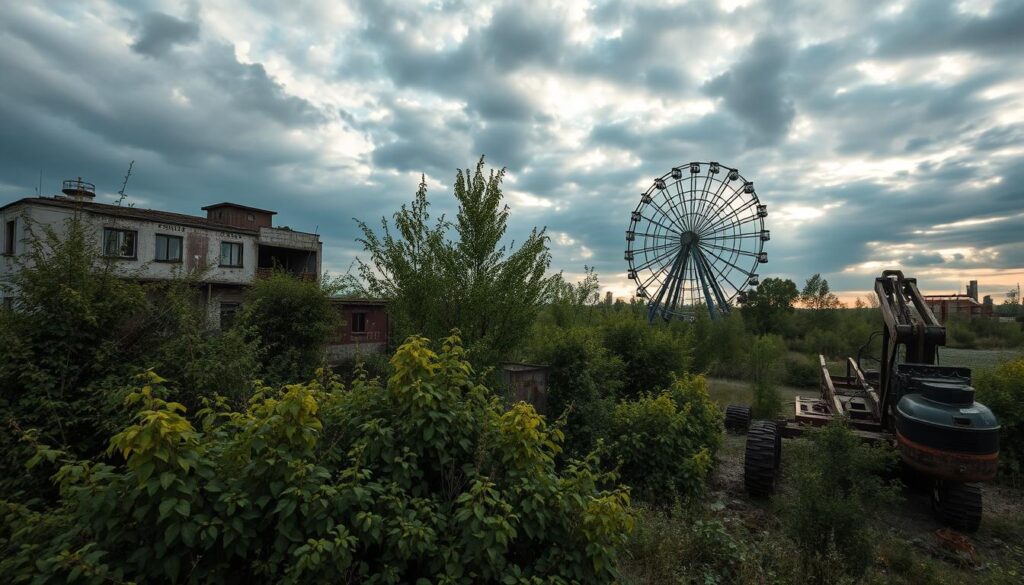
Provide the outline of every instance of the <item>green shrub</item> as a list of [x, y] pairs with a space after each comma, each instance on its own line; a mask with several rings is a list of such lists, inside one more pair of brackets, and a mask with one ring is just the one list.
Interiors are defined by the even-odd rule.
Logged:
[[660, 324], [648, 325], [644, 319], [622, 319], [613, 321], [605, 327], [603, 345], [623, 362], [622, 378], [623, 384], [620, 396], [624, 398], [636, 397], [645, 392], [666, 388], [673, 382], [673, 377], [688, 370], [690, 364], [689, 353], [690, 340], [682, 338], [676, 334], [672, 328]]
[[111, 439], [110, 452], [123, 464], [80, 461], [41, 446], [34, 462], [64, 462], [54, 477], [62, 492], [59, 506], [47, 510], [0, 501], [0, 572], [8, 582], [287, 583], [611, 583], [616, 577], [614, 550], [624, 541], [633, 522], [624, 488], [602, 489], [608, 478], [595, 470], [596, 460], [575, 461], [559, 472], [554, 461], [562, 437], [524, 402], [505, 412], [491, 390], [476, 383], [457, 336], [451, 337], [435, 355], [424, 338], [410, 338], [391, 359], [394, 370], [386, 388], [362, 378], [345, 392], [337, 382], [289, 385], [279, 389], [262, 388], [242, 411], [220, 402], [198, 413], [201, 424], [193, 427], [180, 404], [165, 401], [164, 381], [153, 374], [127, 401], [136, 411], [135, 422]]
[[257, 279], [248, 291], [236, 325], [252, 332], [259, 341], [264, 353], [266, 379], [272, 382], [294, 382], [308, 380], [324, 363], [324, 347], [331, 334], [339, 325], [339, 317], [329, 301], [330, 292], [324, 283], [306, 281], [276, 269], [269, 278]]
[[657, 394], [643, 395], [635, 400], [625, 400], [615, 406], [608, 431], [609, 450], [613, 461], [618, 463], [622, 480], [633, 488], [633, 494], [643, 501], [663, 506], [677, 499], [688, 499], [701, 493], [712, 462], [712, 456], [721, 441], [722, 415], [716, 404], [709, 398], [707, 384], [703, 376], [687, 375], [673, 383], [669, 389]]
[[776, 499], [783, 525], [801, 552], [804, 571], [814, 583], [832, 583], [836, 573], [832, 570], [837, 561], [843, 573], [857, 576], [870, 566], [874, 558], [869, 522], [872, 512], [896, 498], [896, 490], [882, 478], [881, 473], [895, 462], [895, 455], [889, 447], [865, 445], [846, 425], [844, 420], [840, 418], [792, 445], [786, 462], [787, 488]]
[[787, 356], [785, 363], [785, 376], [784, 380], [785, 384], [798, 388], [818, 388], [820, 381], [820, 376], [819, 365], [816, 359], [802, 354], [794, 353]]
[[599, 434], [606, 428], [614, 400], [622, 386], [623, 364], [620, 358], [612, 354], [601, 345], [600, 333], [595, 329], [579, 327], [566, 328], [544, 327], [539, 329], [531, 343], [529, 360], [549, 366], [547, 412], [551, 419], [565, 417], [564, 432], [566, 436], [565, 446], [566, 454], [571, 457], [582, 456], [594, 449]]
[[784, 360], [786, 353], [786, 347], [781, 337], [773, 335], [766, 335], [755, 338], [748, 351], [746, 366], [753, 393], [753, 398], [751, 406], [753, 418], [772, 419], [777, 416], [781, 408], [781, 397], [778, 387], [779, 382], [785, 370]]
[[1000, 464], [1002, 472], [1008, 477], [1019, 481], [1024, 470], [1024, 357], [1000, 365], [994, 370], [982, 370], [974, 376], [974, 385], [977, 391], [977, 400], [990, 408], [996, 416], [1000, 425]]

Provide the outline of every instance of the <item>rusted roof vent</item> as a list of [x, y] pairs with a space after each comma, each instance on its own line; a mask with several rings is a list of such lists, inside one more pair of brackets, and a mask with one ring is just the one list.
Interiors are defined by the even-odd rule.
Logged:
[[67, 180], [63, 181], [62, 192], [69, 197], [74, 198], [87, 198], [91, 199], [95, 198], [95, 185], [84, 181], [79, 177], [74, 180]]

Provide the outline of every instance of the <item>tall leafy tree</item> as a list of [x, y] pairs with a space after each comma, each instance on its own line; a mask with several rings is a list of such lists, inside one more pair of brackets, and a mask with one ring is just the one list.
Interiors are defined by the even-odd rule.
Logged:
[[792, 313], [794, 304], [800, 295], [794, 282], [788, 279], [772, 278], [766, 278], [749, 297], [747, 303], [744, 307], [745, 320], [759, 334], [776, 333], [781, 333], [788, 315]]
[[431, 221], [425, 181], [421, 182], [414, 201], [393, 215], [394, 228], [382, 217], [379, 235], [364, 222], [357, 222], [364, 235], [359, 240], [370, 257], [366, 262], [359, 260], [360, 272], [370, 292], [390, 299], [390, 309], [400, 337], [417, 333], [440, 339], [456, 326], [462, 331], [475, 363], [494, 364], [519, 344], [536, 314], [550, 284], [544, 274], [551, 262], [545, 230], [534, 228], [517, 249], [514, 243], [504, 245], [510, 208], [503, 204], [501, 185], [505, 169], [485, 171], [483, 156], [474, 169], [457, 170], [454, 191], [459, 210], [453, 223], [443, 217]]
[[833, 309], [840, 308], [842, 304], [834, 293], [831, 292], [828, 281], [819, 274], [815, 274], [808, 278], [800, 295], [800, 301], [805, 307], [818, 310], [825, 309]]

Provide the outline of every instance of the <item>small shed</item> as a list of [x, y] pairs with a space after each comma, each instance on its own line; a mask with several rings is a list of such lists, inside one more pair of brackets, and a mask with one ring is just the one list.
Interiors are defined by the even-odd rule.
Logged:
[[510, 396], [513, 402], [523, 401], [531, 403], [539, 414], [547, 414], [547, 405], [549, 366], [533, 364], [507, 362], [502, 364], [501, 369], [502, 380], [509, 390]]

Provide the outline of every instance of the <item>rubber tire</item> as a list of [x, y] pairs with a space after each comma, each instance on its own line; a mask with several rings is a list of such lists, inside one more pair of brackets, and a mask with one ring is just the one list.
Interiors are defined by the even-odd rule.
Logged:
[[935, 480], [932, 490], [932, 508], [938, 519], [945, 524], [957, 530], [964, 532], [974, 532], [979, 528], [982, 518], [983, 503], [981, 486], [976, 483], [967, 483]]
[[747, 406], [737, 405], [730, 405], [726, 407], [725, 416], [725, 426], [726, 430], [741, 434], [746, 433], [750, 426], [751, 418], [751, 408]]
[[751, 423], [750, 429], [747, 434], [744, 465], [744, 482], [746, 490], [752, 497], [768, 497], [774, 493], [777, 470], [781, 461], [781, 437], [777, 423], [773, 421], [758, 420]]

